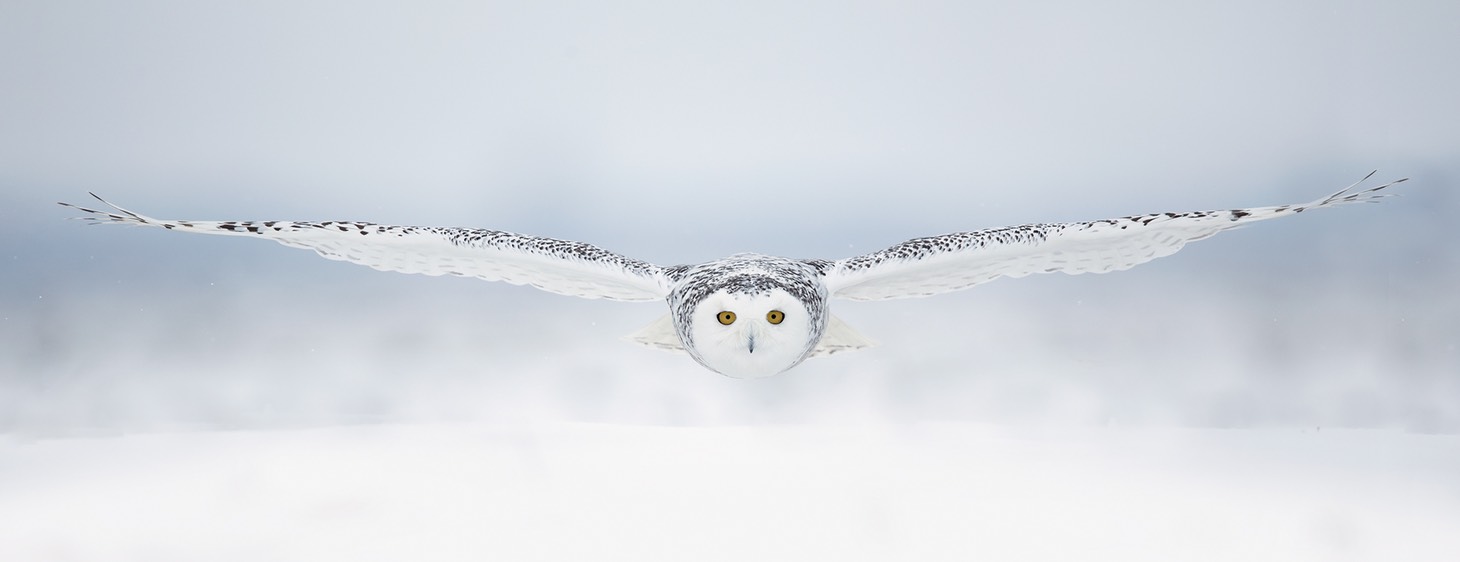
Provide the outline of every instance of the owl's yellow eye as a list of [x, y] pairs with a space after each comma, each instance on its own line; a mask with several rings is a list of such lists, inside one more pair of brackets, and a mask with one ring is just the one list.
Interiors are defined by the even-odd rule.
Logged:
[[723, 325], [729, 325], [733, 323], [736, 319], [735, 313], [728, 311], [723, 311], [717, 314], [718, 321]]
[[766, 317], [767, 321], [774, 325], [779, 324], [784, 320], [785, 316], [783, 312], [778, 310], [773, 310], [768, 312]]

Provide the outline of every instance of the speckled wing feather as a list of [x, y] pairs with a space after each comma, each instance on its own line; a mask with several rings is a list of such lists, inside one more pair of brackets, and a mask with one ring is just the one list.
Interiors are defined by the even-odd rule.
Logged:
[[660, 266], [612, 253], [589, 244], [482, 229], [378, 225], [364, 222], [218, 221], [161, 220], [134, 213], [92, 195], [113, 208], [113, 212], [60, 203], [92, 214], [84, 218], [94, 222], [152, 226], [177, 231], [269, 239], [291, 247], [310, 249], [328, 259], [352, 262], [380, 270], [431, 275], [456, 275], [530, 286], [554, 293], [580, 297], [632, 301], [663, 300], [669, 293], [669, 282]]
[[1032, 224], [914, 239], [877, 252], [824, 264], [823, 270], [831, 297], [855, 300], [877, 300], [926, 296], [959, 290], [1002, 277], [1020, 277], [1036, 273], [1100, 273], [1123, 270], [1179, 251], [1186, 243], [1204, 239], [1222, 231], [1263, 220], [1293, 215], [1307, 210], [1351, 203], [1372, 202], [1388, 195], [1379, 191], [1405, 180], [1399, 180], [1368, 189], [1354, 190], [1363, 180], [1332, 195], [1304, 204], [1229, 210], [1153, 214], [1095, 221], [1055, 224]]

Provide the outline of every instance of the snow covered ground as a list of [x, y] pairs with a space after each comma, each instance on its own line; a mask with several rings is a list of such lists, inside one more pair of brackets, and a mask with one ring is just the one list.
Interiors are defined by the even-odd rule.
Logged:
[[174, 432], [63, 438], [0, 437], [0, 560], [970, 560], [1454, 560], [1460, 539], [1460, 436], [1331, 429], [1202, 430], [943, 424], [794, 425], [683, 427], [594, 424], [362, 424], [306, 429]]

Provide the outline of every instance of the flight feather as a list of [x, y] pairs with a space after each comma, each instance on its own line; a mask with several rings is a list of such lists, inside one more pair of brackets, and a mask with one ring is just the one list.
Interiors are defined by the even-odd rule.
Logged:
[[361, 264], [378, 270], [431, 275], [455, 275], [531, 286], [554, 293], [578, 297], [630, 301], [662, 300], [668, 295], [670, 283], [661, 266], [629, 258], [589, 244], [485, 229], [442, 227], [395, 226], [353, 221], [207, 221], [154, 219], [119, 207], [91, 194], [112, 210], [99, 210], [61, 203], [85, 212], [92, 222], [149, 226], [184, 232], [264, 238], [292, 247], [313, 250], [325, 258]]
[[822, 266], [831, 297], [852, 300], [878, 300], [927, 296], [963, 289], [1003, 277], [1017, 278], [1036, 273], [1100, 273], [1123, 270], [1176, 252], [1188, 243], [1254, 222], [1293, 215], [1307, 210], [1351, 203], [1372, 202], [1389, 195], [1382, 191], [1404, 179], [1369, 188], [1356, 189], [1363, 180], [1329, 196], [1302, 204], [1227, 210], [1150, 214], [1084, 222], [1028, 224], [914, 239], [874, 253], [838, 260]]

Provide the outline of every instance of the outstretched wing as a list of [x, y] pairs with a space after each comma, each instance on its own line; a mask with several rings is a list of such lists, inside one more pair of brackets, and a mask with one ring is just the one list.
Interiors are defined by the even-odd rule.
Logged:
[[325, 258], [366, 265], [379, 270], [430, 275], [457, 275], [530, 286], [554, 293], [580, 297], [632, 301], [662, 300], [669, 294], [669, 281], [659, 266], [612, 253], [589, 244], [482, 229], [377, 225], [364, 222], [222, 221], [159, 220], [123, 209], [91, 194], [115, 211], [97, 210], [61, 203], [91, 214], [85, 218], [97, 223], [153, 226], [181, 232], [241, 236], [268, 239], [292, 247], [313, 250]]
[[1293, 215], [1311, 209], [1378, 200], [1390, 194], [1379, 191], [1406, 180], [1402, 179], [1376, 187], [1354, 191], [1363, 180], [1327, 197], [1303, 204], [1231, 210], [1152, 214], [1086, 222], [1013, 226], [910, 240], [878, 252], [834, 261], [823, 268], [825, 279], [832, 297], [854, 300], [877, 300], [925, 296], [963, 289], [1002, 277], [1020, 277], [1035, 273], [1100, 273], [1123, 270], [1177, 252], [1187, 243], [1257, 221]]

